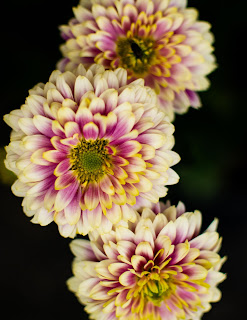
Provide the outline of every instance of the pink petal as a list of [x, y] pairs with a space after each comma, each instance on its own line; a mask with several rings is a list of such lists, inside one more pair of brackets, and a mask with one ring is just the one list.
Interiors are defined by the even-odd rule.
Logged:
[[138, 255], [133, 255], [131, 258], [131, 262], [134, 269], [138, 272], [142, 272], [143, 270], [144, 265], [147, 263], [147, 259], [145, 257]]
[[111, 140], [115, 140], [131, 131], [135, 123], [135, 117], [133, 113], [132, 112], [128, 112], [126, 111], [125, 113], [118, 117], [118, 121]]
[[42, 166], [34, 164], [31, 163], [31, 164], [26, 167], [23, 173], [24, 173], [25, 177], [26, 177], [32, 181], [40, 181], [45, 179], [51, 175], [53, 174], [54, 169], [54, 165], [46, 166]]
[[86, 191], [85, 192], [85, 196], [84, 198], [86, 207], [90, 210], [92, 210], [96, 208], [99, 202], [99, 197], [98, 184], [95, 182], [90, 182]]
[[91, 140], [89, 139], [96, 140], [98, 138], [99, 130], [96, 124], [92, 122], [85, 124], [83, 128], [83, 134], [86, 140]]
[[126, 271], [127, 271], [127, 270], [129, 266], [123, 263], [119, 262], [114, 262], [116, 263], [111, 263], [108, 267], [109, 272], [113, 275], [118, 278], [118, 277]]
[[177, 218], [174, 223], [176, 227], [176, 239], [174, 240], [174, 244], [181, 243], [185, 241], [186, 238], [187, 240], [187, 235], [189, 227], [189, 223], [187, 218], [183, 216]]
[[136, 283], [136, 276], [132, 273], [129, 271], [124, 272], [119, 278], [119, 281], [121, 285], [125, 286], [129, 286], [131, 287], [135, 285]]
[[187, 274], [190, 278], [190, 280], [200, 280], [206, 278], [208, 272], [207, 271], [205, 268], [199, 265], [185, 265], [187, 266], [183, 266], [183, 273]]
[[93, 120], [93, 116], [91, 111], [86, 107], [81, 107], [80, 105], [76, 113], [75, 120], [80, 126], [82, 130], [84, 126], [84, 125], [92, 121]]
[[164, 17], [157, 21], [156, 26], [157, 26], [156, 30], [153, 35], [155, 38], [157, 40], [163, 37], [166, 32], [168, 32], [172, 25], [172, 19], [168, 17]]
[[52, 123], [52, 131], [53, 131], [55, 135], [59, 136], [61, 138], [65, 138], [65, 134], [64, 129], [58, 121], [59, 120], [53, 120]]
[[58, 150], [59, 151], [66, 153], [68, 152], [70, 148], [68, 146], [61, 143], [61, 138], [57, 136], [55, 136], [50, 139], [50, 140], [54, 148]]
[[135, 252], [136, 255], [139, 255], [144, 257], [148, 260], [152, 260], [154, 256], [154, 253], [152, 248], [149, 242], [145, 241], [141, 242], [137, 245]]
[[69, 170], [71, 166], [70, 161], [69, 159], [65, 159], [61, 161], [57, 166], [54, 171], [54, 175], [59, 176], [63, 175], [64, 174], [69, 171]]
[[56, 150], [50, 150], [43, 153], [43, 155], [44, 159], [50, 162], [56, 163], [60, 163], [62, 161], [66, 158], [66, 154], [60, 151]]
[[105, 102], [105, 111], [107, 115], [110, 111], [112, 111], [116, 108], [118, 101], [118, 92], [114, 89], [110, 88], [112, 89], [108, 89], [102, 93], [99, 97], [101, 99]]
[[33, 122], [35, 126], [39, 131], [41, 133], [49, 137], [52, 137], [54, 134], [52, 128], [52, 120], [40, 115], [35, 115], [33, 119]]
[[43, 194], [46, 190], [50, 188], [50, 186], [54, 184], [54, 177], [47, 179], [42, 180], [37, 183], [27, 191], [27, 195], [39, 195]]
[[127, 141], [124, 143], [118, 146], [118, 150], [121, 155], [123, 158], [130, 157], [134, 156], [136, 154], [142, 149], [142, 145], [137, 141], [133, 140], [129, 141]]
[[56, 190], [60, 190], [66, 188], [76, 181], [76, 179], [71, 172], [68, 172], [64, 174], [59, 176], [56, 180], [55, 183], [55, 188]]
[[150, 145], [156, 149], [160, 148], [164, 143], [165, 141], [164, 135], [160, 133], [145, 133], [138, 136], [136, 140], [140, 142], [141, 144], [145, 144]]
[[188, 253], [190, 249], [188, 242], [184, 243], [180, 243], [175, 246], [175, 249], [171, 257], [172, 257], [172, 260], [168, 263], [171, 265], [175, 265], [183, 259]]
[[78, 189], [78, 183], [73, 183], [68, 187], [66, 188], [59, 191], [58, 191], [55, 202], [54, 206], [54, 210], [56, 211], [60, 211], [62, 210], [71, 202], [75, 195]]

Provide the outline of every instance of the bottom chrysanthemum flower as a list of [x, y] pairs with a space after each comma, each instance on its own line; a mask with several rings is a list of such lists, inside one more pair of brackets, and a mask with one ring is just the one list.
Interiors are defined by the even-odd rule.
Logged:
[[218, 220], [214, 220], [204, 233], [199, 235], [201, 224], [201, 215], [200, 211], [190, 212], [185, 212], [184, 204], [180, 203], [177, 207], [168, 205], [161, 209], [162, 204], [156, 205], [153, 210], [145, 208], [140, 216], [136, 211], [137, 219], [135, 223], [125, 222], [117, 226], [107, 235], [89, 234], [91, 242], [80, 239], [72, 241], [71, 248], [76, 257], [73, 263], [73, 270], [74, 276], [68, 280], [68, 288], [74, 292], [89, 314], [91, 319], [100, 320], [155, 320], [198, 319], [211, 308], [210, 302], [216, 302], [221, 298], [221, 292], [216, 286], [227, 277], [219, 271], [225, 260], [218, 255], [221, 244], [221, 239], [216, 231]]

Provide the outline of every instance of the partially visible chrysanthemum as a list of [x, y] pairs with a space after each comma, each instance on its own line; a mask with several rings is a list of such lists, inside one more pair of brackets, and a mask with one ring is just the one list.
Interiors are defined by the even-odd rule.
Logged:
[[62, 38], [67, 41], [60, 47], [64, 58], [57, 64], [60, 70], [72, 70], [80, 63], [90, 65], [95, 62], [103, 65], [107, 68], [114, 69], [118, 67], [122, 67], [128, 70], [128, 76], [129, 82], [141, 77], [145, 79], [145, 84], [154, 89], [158, 95], [160, 104], [173, 120], [174, 112], [183, 113], [187, 111], [190, 106], [197, 108], [202, 104], [196, 91], [206, 90], [209, 86], [209, 82], [206, 76], [215, 69], [215, 58], [212, 52], [213, 35], [210, 31], [210, 23], [198, 20], [198, 11], [193, 8], [186, 8], [187, 0], [91, 0], [81, 1], [81, 5], [73, 9], [75, 18], [71, 19], [68, 24], [60, 27]]
[[127, 71], [119, 68], [114, 71], [106, 71], [102, 66], [92, 65], [87, 72], [81, 64], [75, 73], [54, 71], [47, 84], [39, 84], [31, 90], [25, 105], [5, 116], [4, 120], [12, 127], [11, 141], [7, 149], [6, 167], [16, 174], [18, 178], [12, 188], [15, 195], [24, 197], [23, 206], [26, 214], [33, 217], [32, 222], [46, 225], [54, 220], [58, 224], [60, 233], [64, 236], [74, 237], [76, 233], [85, 234], [96, 228], [101, 228], [103, 233], [109, 231], [114, 223], [118, 223], [121, 219], [134, 221], [135, 215], [132, 206], [142, 206], [149, 202], [158, 202], [160, 197], [165, 196], [167, 191], [166, 185], [178, 182], [178, 176], [170, 167], [179, 161], [179, 156], [171, 150], [174, 144], [174, 127], [156, 105], [157, 101], [156, 95], [149, 87], [145, 87], [142, 78], [127, 85]]
[[136, 223], [125, 223], [114, 227], [110, 233], [100, 236], [89, 234], [91, 241], [76, 239], [71, 242], [71, 248], [76, 257], [73, 263], [73, 277], [67, 281], [69, 289], [74, 292], [89, 314], [91, 319], [100, 320], [155, 320], [200, 319], [203, 314], [211, 309], [210, 303], [219, 301], [221, 297], [221, 292], [216, 286], [225, 279], [225, 275], [219, 271], [226, 258], [220, 258], [218, 252], [221, 245], [221, 239], [216, 231], [218, 223], [216, 218], [205, 232], [199, 235], [201, 224], [201, 215], [200, 211], [190, 212], [185, 212], [184, 204], [180, 203], [177, 207], [168, 205], [163, 213], [157, 213], [161, 210], [157, 204], [154, 209], [155, 213], [150, 209], [145, 208], [140, 216], [136, 211], [137, 217]]

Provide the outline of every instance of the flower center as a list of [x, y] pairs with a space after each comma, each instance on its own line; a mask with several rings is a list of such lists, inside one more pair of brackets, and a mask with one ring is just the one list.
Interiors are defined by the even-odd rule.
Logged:
[[99, 139], [86, 141], [84, 137], [78, 145], [70, 151], [70, 156], [69, 154], [71, 165], [71, 170], [73, 170], [82, 184], [85, 182], [98, 181], [99, 178], [104, 175], [110, 165], [110, 160], [111, 156], [110, 156], [106, 147], [108, 140], [104, 139]]
[[142, 75], [148, 72], [149, 68], [153, 63], [155, 55], [154, 42], [155, 41], [150, 38], [141, 39], [143, 38], [132, 37], [134, 38], [119, 38], [117, 42], [117, 48], [116, 52], [120, 58], [120, 65], [126, 69], [129, 69], [138, 75]]
[[143, 297], [150, 301], [156, 306], [160, 306], [161, 302], [165, 299], [163, 298], [168, 295], [169, 291], [169, 286], [168, 281], [167, 281], [159, 274], [155, 272], [152, 272], [141, 278], [138, 282], [138, 284], [143, 292]]
[[169, 288], [168, 284], [163, 280], [164, 281], [153, 280], [155, 281], [149, 281], [147, 285], [146, 293], [145, 294], [146, 298], [154, 304], [154, 305], [159, 306], [162, 301], [164, 300], [164, 296], [166, 295]]

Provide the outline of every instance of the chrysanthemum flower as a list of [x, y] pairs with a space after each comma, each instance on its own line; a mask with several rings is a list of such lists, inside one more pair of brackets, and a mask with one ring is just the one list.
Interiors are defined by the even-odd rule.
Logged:
[[[137, 212], [137, 219], [135, 223], [127, 223], [119, 226], [115, 226], [111, 232], [105, 235], [97, 236], [89, 234], [90, 241], [78, 239], [72, 241], [71, 248], [76, 257], [73, 263], [73, 270], [74, 276], [68, 280], [68, 288], [75, 293], [81, 303], [85, 305], [85, 309], [90, 315], [90, 319], [101, 320], [150, 320], [200, 319], [203, 313], [209, 311], [211, 307], [210, 303], [218, 301], [222, 295], [216, 285], [225, 279], [225, 274], [218, 272], [225, 260], [218, 255], [221, 244], [221, 239], [216, 231], [218, 220], [214, 220], [205, 232], [199, 235], [201, 224], [201, 215], [200, 211], [186, 212], [183, 204], [179, 203], [178, 207], [168, 206], [163, 213], [156, 214], [150, 209], [145, 208], [140, 216]], [[155, 211], [159, 212], [160, 208], [156, 205]]]
[[212, 45], [213, 39], [209, 23], [198, 20], [198, 13], [196, 9], [186, 8], [187, 0], [90, 0], [82, 1], [80, 5], [74, 9], [74, 18], [70, 20], [68, 25], [64, 25], [60, 27], [62, 38], [67, 41], [60, 47], [64, 58], [57, 64], [60, 70], [72, 70], [80, 63], [90, 65], [95, 62], [103, 65], [107, 68], [114, 69], [118, 67], [122, 67], [128, 70], [128, 76], [129, 82], [140, 77], [145, 79], [145, 84], [153, 88], [158, 95], [160, 104], [166, 111], [172, 120], [174, 112], [185, 113], [190, 105], [196, 108], [202, 105], [196, 91], [208, 89], [209, 82], [206, 76], [215, 69], [215, 59], [212, 53], [213, 49]]
[[171, 150], [174, 144], [173, 132], [174, 128], [165, 114], [156, 107], [157, 97], [151, 89], [144, 86], [144, 80], [136, 80], [127, 86], [127, 72], [123, 69], [119, 68], [114, 71], [105, 71], [102, 66], [92, 65], [87, 72], [81, 64], [75, 73], [54, 71], [47, 84], [39, 84], [31, 90], [25, 105], [5, 116], [4, 120], [12, 127], [11, 141], [7, 149], [6, 167], [16, 174], [18, 179], [11, 188], [15, 195], [24, 197], [23, 206], [26, 214], [33, 217], [32, 222], [46, 225], [54, 220], [59, 226], [60, 233], [64, 236], [74, 237], [76, 233], [86, 234], [93, 229], [100, 227], [104, 233], [121, 220], [134, 220], [135, 216], [132, 206], [139, 206], [149, 202], [158, 202], [160, 197], [165, 196], [167, 191], [166, 185], [178, 182], [178, 176], [170, 167], [179, 161], [179, 156]]

